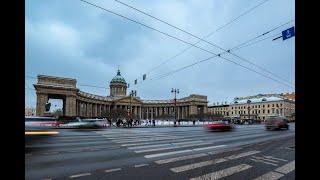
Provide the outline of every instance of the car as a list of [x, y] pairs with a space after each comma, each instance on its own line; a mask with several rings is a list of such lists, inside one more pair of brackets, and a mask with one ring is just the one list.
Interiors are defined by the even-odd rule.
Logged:
[[268, 117], [270, 118], [266, 119], [265, 126], [266, 130], [274, 130], [287, 129], [288, 131], [289, 127], [288, 120], [286, 118], [280, 117]]
[[30, 116], [26, 116], [25, 119], [25, 138], [26, 142], [32, 139], [36, 139], [38, 138], [50, 136], [59, 134], [59, 132], [55, 128], [61, 124], [61, 122], [58, 122], [57, 119], [56, 119], [52, 117], [46, 117]]
[[107, 122], [103, 119], [77, 119], [73, 121], [72, 121], [61, 126], [61, 127], [66, 128], [80, 128], [78, 129], [85, 128], [101, 128], [106, 126], [107, 124]]
[[230, 123], [227, 121], [215, 121], [211, 123], [206, 125], [206, 128], [209, 130], [213, 130], [228, 131], [234, 129], [234, 125]]

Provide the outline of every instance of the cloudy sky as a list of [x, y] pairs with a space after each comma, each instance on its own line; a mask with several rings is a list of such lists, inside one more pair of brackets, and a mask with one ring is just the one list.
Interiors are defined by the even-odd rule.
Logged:
[[[26, 105], [35, 107], [36, 97], [33, 85], [36, 81], [35, 77], [39, 74], [76, 78], [79, 90], [100, 95], [109, 95], [109, 82], [114, 77], [119, 66], [123, 76], [130, 85], [130, 90], [137, 90], [138, 96], [144, 99], [166, 99], [174, 97], [170, 92], [171, 88], [180, 88], [179, 98], [194, 94], [208, 95], [209, 104], [216, 102], [229, 101], [238, 96], [244, 96], [262, 93], [271, 93], [292, 92], [294, 89], [260, 75], [220, 58], [215, 58], [159, 79], [162, 75], [211, 56], [212, 54], [193, 47], [182, 54], [155, 69], [158, 65], [190, 46], [174, 39], [84, 3], [78, 0], [26, 0], [25, 26], [26, 96]], [[199, 37], [203, 37], [210, 33], [215, 31], [207, 40], [224, 48], [228, 49], [268, 31], [295, 18], [295, 6], [293, 0], [270, 0], [222, 29], [216, 30], [249, 9], [266, 0], [160, 0], [156, 1], [140, 0], [120, 0], [189, 32]], [[234, 53], [260, 66], [294, 84], [295, 74], [295, 37], [284, 41], [280, 38], [274, 41], [270, 38], [250, 46], [234, 51]], [[196, 43], [198, 39], [148, 17], [112, 0], [88, 0], [88, 1], [153, 27], [192, 44]], [[260, 72], [264, 72], [232, 55], [223, 55], [224, 57]], [[213, 53], [221, 53], [219, 49], [205, 42], [196, 45]], [[294, 26], [294, 21], [268, 34], [275, 35], [288, 28]], [[147, 80], [142, 82], [143, 73], [147, 73]], [[107, 88], [90, 87], [81, 85], [91, 85]], [[138, 85], [133, 85], [134, 79], [138, 79]]]

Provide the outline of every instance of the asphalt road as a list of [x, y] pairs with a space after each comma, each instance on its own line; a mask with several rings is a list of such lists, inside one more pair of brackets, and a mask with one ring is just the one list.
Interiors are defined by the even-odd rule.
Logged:
[[61, 129], [58, 135], [26, 142], [25, 159], [25, 179], [32, 179], [131, 179], [154, 179], [232, 179], [236, 180], [243, 179], [295, 179], [295, 124], [290, 124], [290, 130], [272, 131], [265, 131], [263, 125], [238, 125], [234, 131], [226, 132], [208, 132], [202, 127], [177, 127], [155, 128], [116, 128], [97, 130], [81, 130]]

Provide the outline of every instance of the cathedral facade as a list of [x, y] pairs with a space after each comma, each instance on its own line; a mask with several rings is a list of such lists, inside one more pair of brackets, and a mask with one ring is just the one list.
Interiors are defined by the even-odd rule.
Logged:
[[120, 69], [115, 76], [109, 83], [110, 93], [108, 96], [101, 96], [81, 91], [76, 84], [77, 83], [76, 79], [67, 78], [43, 75], [37, 75], [37, 82], [34, 86], [36, 90], [37, 99], [36, 110], [36, 116], [44, 116], [46, 112], [45, 106], [49, 99], [63, 99], [63, 115], [67, 117], [83, 117], [87, 118], [102, 117], [105, 112], [110, 112], [111, 110], [120, 108], [131, 111], [138, 119], [153, 119], [162, 115], [175, 115], [175, 108], [177, 119], [184, 119], [192, 115], [203, 113], [207, 113], [207, 96], [192, 94], [186, 97], [174, 100], [175, 99], [161, 100], [145, 100], [140, 98], [140, 97], [128, 95], [127, 88], [127, 84], [125, 80], [121, 75]]

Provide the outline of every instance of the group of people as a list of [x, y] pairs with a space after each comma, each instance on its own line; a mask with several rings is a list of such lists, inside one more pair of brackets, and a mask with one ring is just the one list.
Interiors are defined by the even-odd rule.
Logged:
[[154, 127], [155, 125], [155, 120], [150, 120], [146, 121], [146, 125], [145, 123], [146, 126], [150, 124], [151, 126], [151, 123]]
[[140, 125], [140, 121], [138, 120], [133, 120], [131, 117], [129, 120], [123, 119], [119, 119], [121, 118], [117, 119], [116, 124], [117, 127], [123, 126], [124, 127], [130, 127]]

